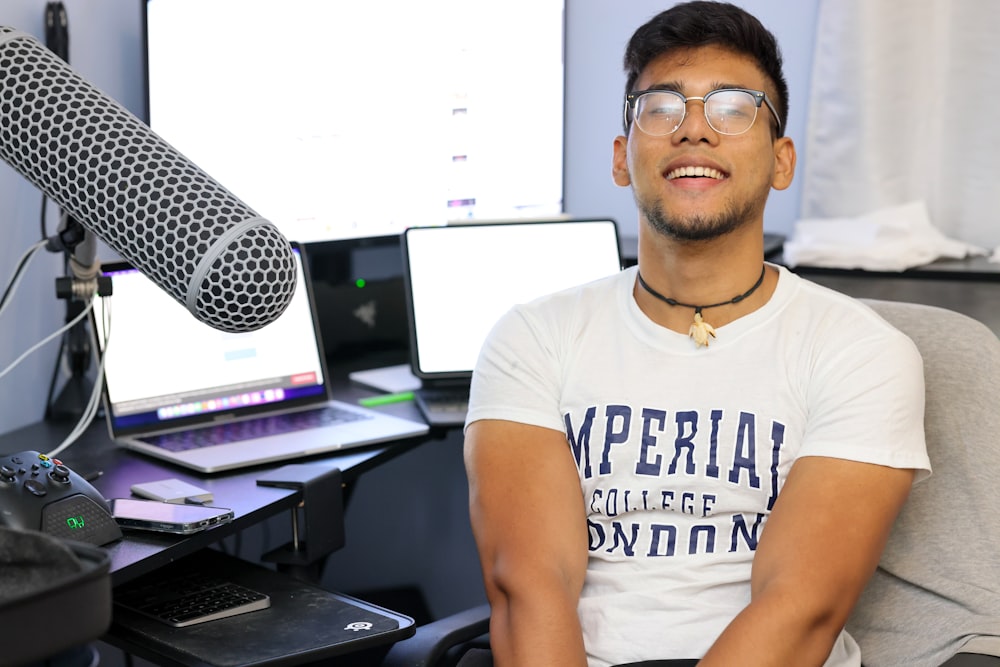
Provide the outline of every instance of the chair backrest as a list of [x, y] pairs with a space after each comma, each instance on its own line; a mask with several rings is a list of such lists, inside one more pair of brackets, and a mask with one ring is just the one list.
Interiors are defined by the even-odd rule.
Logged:
[[848, 630], [860, 644], [865, 667], [939, 665], [959, 651], [1000, 656], [1000, 339], [979, 321], [946, 309], [909, 303], [865, 300], [881, 316], [912, 339], [923, 356], [926, 388], [925, 434], [933, 472], [929, 478], [915, 486], [894, 527], [879, 566], [848, 623]]

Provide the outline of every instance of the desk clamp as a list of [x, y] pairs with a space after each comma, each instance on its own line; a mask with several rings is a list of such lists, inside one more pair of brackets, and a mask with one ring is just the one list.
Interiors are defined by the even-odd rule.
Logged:
[[257, 485], [299, 490], [302, 497], [301, 502], [291, 510], [292, 542], [264, 554], [262, 560], [277, 563], [280, 569], [298, 570], [307, 579], [318, 579], [322, 559], [343, 546], [345, 542], [343, 487], [340, 469], [303, 464], [292, 464], [280, 468], [257, 480]]

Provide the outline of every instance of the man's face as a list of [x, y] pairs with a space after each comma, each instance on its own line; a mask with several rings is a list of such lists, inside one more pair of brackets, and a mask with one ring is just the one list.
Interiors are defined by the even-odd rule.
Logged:
[[[646, 134], [633, 123], [628, 137], [617, 137], [614, 147], [613, 174], [617, 185], [631, 185], [641, 216], [658, 232], [679, 240], [702, 240], [716, 238], [752, 222], [762, 220], [764, 207], [770, 188], [785, 189], [791, 182], [795, 159], [794, 148], [788, 138], [772, 139], [775, 121], [765, 104], [759, 109], [755, 123], [747, 132], [739, 135], [722, 135], [713, 130], [706, 120], [702, 101], [694, 100], [687, 103], [687, 114], [679, 128], [672, 134], [657, 137]], [[698, 97], [720, 88], [747, 88], [772, 94], [772, 86], [750, 58], [712, 45], [668, 53], [651, 62], [638, 79], [635, 89], [665, 88], [675, 90], [688, 97]], [[700, 168], [700, 176], [686, 176], [689, 167]]]

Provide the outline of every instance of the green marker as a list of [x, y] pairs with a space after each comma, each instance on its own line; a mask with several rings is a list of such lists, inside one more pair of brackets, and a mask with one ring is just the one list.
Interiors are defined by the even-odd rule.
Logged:
[[364, 398], [359, 400], [359, 404], [365, 407], [371, 407], [395, 403], [410, 401], [414, 399], [414, 394], [411, 390], [407, 392], [393, 393]]

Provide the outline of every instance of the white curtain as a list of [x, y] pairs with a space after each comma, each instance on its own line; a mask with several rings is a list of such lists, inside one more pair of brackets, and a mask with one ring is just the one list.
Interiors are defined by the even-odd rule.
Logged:
[[850, 217], [917, 200], [926, 202], [932, 224], [951, 238], [988, 248], [1000, 247], [1000, 0], [820, 0], [806, 146], [802, 206], [802, 218]]

